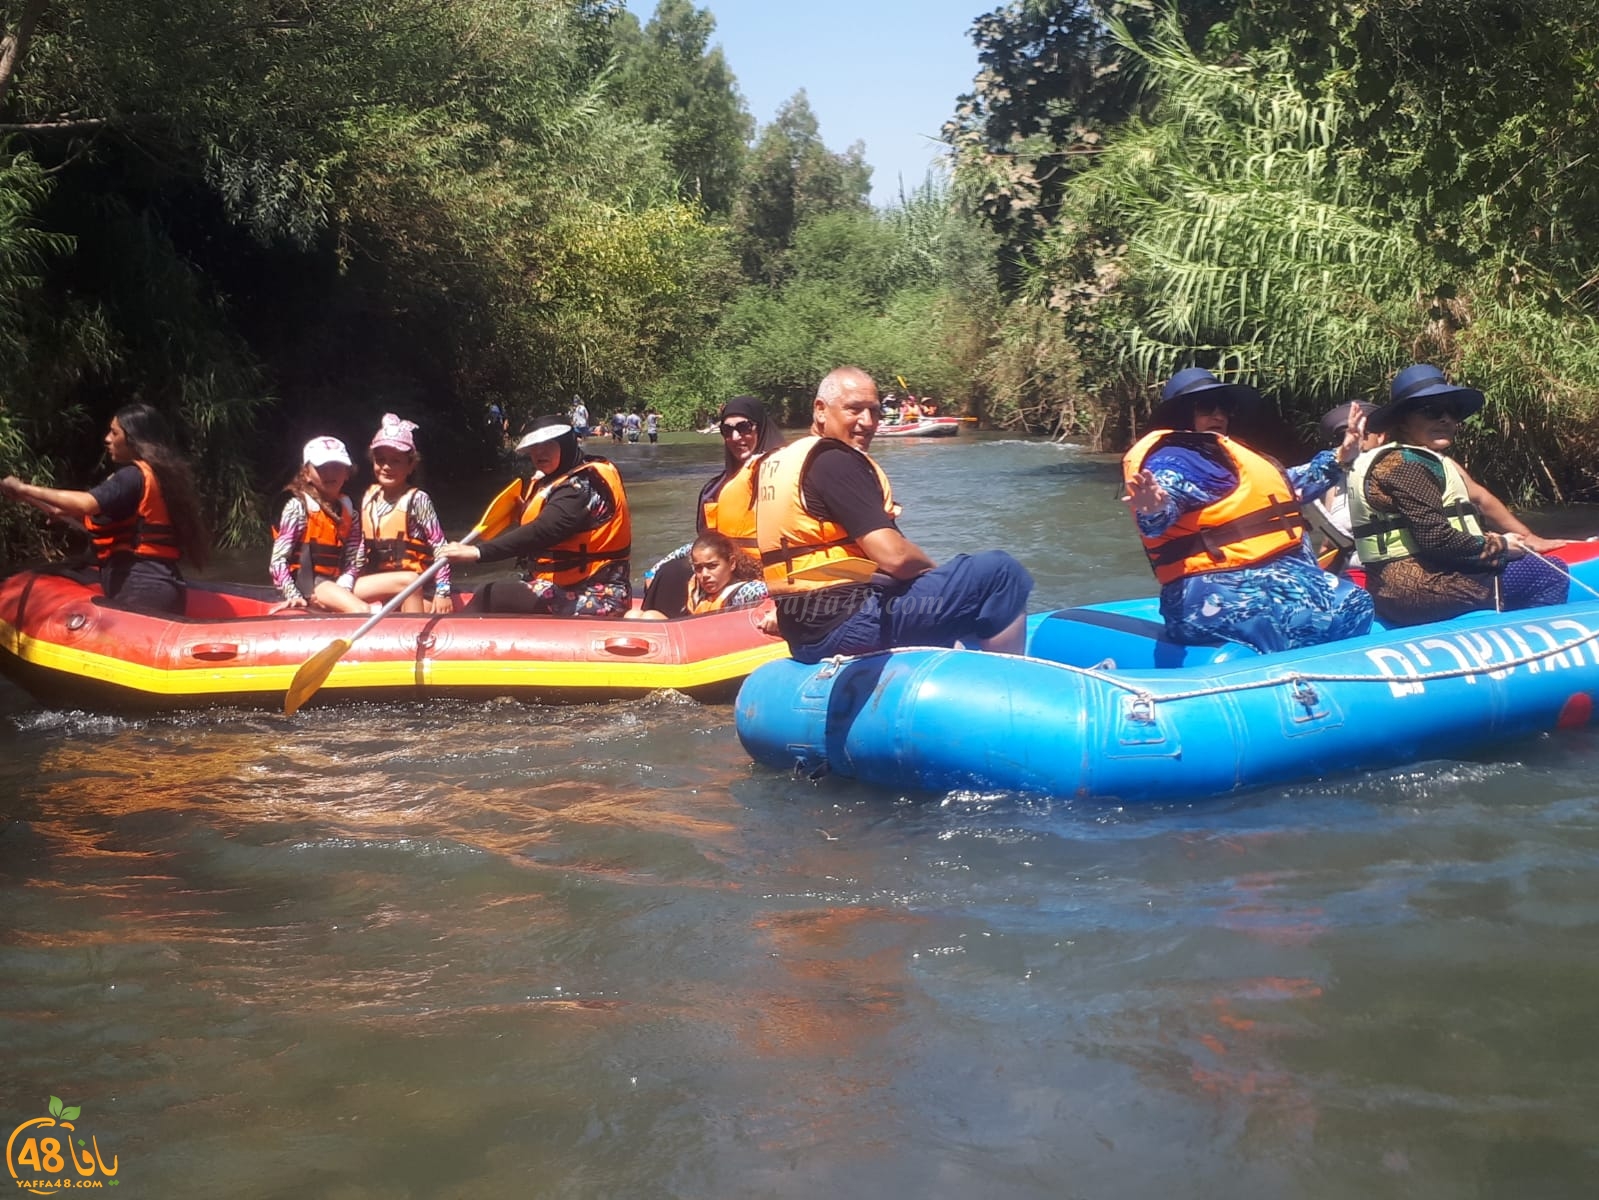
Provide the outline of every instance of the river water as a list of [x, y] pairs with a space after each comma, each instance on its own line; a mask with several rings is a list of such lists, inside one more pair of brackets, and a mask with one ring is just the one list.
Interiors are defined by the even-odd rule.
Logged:
[[[897, 795], [836, 780], [798, 781], [750, 765], [733, 737], [731, 709], [668, 696], [568, 709], [504, 703], [313, 709], [295, 716], [216, 710], [135, 720], [42, 709], [9, 688], [0, 694], [0, 1133], [43, 1114], [51, 1095], [75, 1106], [130, 1197], [973, 1197], [1578, 1197], [1599, 1180], [1599, 736], [1590, 730], [1384, 772], [1194, 804], [1127, 809], [996, 794]], [[965, 436], [955, 441], [879, 444], [913, 537], [935, 555], [1003, 545], [1035, 572], [1035, 609], [1143, 593], [1151, 586], [1107, 460], [1065, 446]], [[693, 496], [720, 456], [710, 439], [617, 449], [637, 507], [640, 561], [684, 540]], [[488, 481], [458, 502], [465, 519], [493, 492]]]

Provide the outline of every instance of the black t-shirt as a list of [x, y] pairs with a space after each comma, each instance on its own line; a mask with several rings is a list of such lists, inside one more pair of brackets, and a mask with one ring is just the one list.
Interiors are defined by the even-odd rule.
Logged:
[[[101, 566], [101, 583], [104, 594], [124, 606], [163, 612], [182, 613], [184, 604], [180, 573], [176, 564], [165, 560], [138, 557], [130, 553], [118, 553]], [[128, 519], [137, 515], [145, 487], [143, 474], [135, 464], [126, 464], [88, 491], [99, 504], [98, 520], [109, 523]]]
[[99, 505], [98, 519], [106, 523], [124, 520], [136, 515], [144, 495], [145, 484], [142, 472], [136, 464], [125, 464], [100, 483], [89, 489], [89, 494], [93, 496]]
[[[814, 449], [801, 482], [802, 503], [817, 518], [836, 522], [856, 541], [878, 530], [898, 527], [885, 508], [885, 495], [870, 461], [847, 444], [826, 438]], [[790, 643], [813, 644], [855, 612], [868, 597], [881, 589], [874, 583], [840, 585], [777, 599], [779, 633]]]
[[479, 543], [480, 561], [489, 562], [526, 557], [559, 544], [572, 536], [597, 528], [610, 518], [617, 507], [608, 487], [590, 471], [580, 471], [559, 482], [547, 498], [538, 516], [530, 523], [518, 526], [494, 539]]
[[807, 511], [820, 519], [833, 521], [842, 526], [855, 541], [880, 529], [897, 527], [892, 516], [885, 511], [885, 496], [869, 458], [841, 442], [826, 438], [813, 451], [802, 481], [802, 498]]

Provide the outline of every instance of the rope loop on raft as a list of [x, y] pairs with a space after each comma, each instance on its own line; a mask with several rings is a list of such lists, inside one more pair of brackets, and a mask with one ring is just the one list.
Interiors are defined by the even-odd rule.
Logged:
[[[1519, 657], [1465, 667], [1402, 675], [1290, 671], [1270, 678], [1224, 684], [1167, 693], [1151, 692], [1145, 685], [1132, 683], [1109, 674], [1102, 666], [1087, 668], [1024, 656], [984, 652], [996, 658], [1031, 662], [1089, 678], [1133, 695], [1128, 715], [1133, 720], [1146, 721], [1140, 713], [1147, 704], [1150, 722], [1153, 718], [1153, 705], [1281, 686], [1292, 687], [1295, 701], [1312, 708], [1319, 699], [1312, 683], [1345, 683], [1418, 684], [1457, 678], [1490, 675], [1562, 655], [1599, 640], [1599, 632], [1591, 632], [1564, 644], [1534, 651]], [[883, 656], [921, 652], [955, 653], [948, 646], [908, 647], [880, 650], [854, 656], [839, 655], [823, 660], [817, 678], [831, 678], [845, 663]]]

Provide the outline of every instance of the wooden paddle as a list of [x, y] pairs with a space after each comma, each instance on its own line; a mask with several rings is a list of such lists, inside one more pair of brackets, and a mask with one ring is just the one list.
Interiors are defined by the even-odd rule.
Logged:
[[[297, 670], [287, 690], [284, 703], [284, 714], [292, 715], [319, 690], [337, 663], [352, 645], [436, 575], [445, 560], [436, 561], [386, 603], [348, 637], [336, 639], [303, 663]], [[513, 480], [490, 504], [477, 524], [462, 540], [463, 545], [471, 543], [488, 531], [500, 532], [508, 526], [520, 501], [522, 480]]]

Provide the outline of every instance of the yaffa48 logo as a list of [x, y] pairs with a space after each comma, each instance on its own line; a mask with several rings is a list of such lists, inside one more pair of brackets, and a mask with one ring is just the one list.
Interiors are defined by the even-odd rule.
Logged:
[[104, 1160], [96, 1138], [78, 1130], [75, 1123], [82, 1112], [79, 1106], [65, 1106], [58, 1097], [50, 1096], [47, 1116], [26, 1120], [13, 1130], [6, 1144], [6, 1166], [21, 1189], [39, 1194], [62, 1188], [94, 1188], [117, 1185], [118, 1158], [113, 1155], [108, 1166]]

